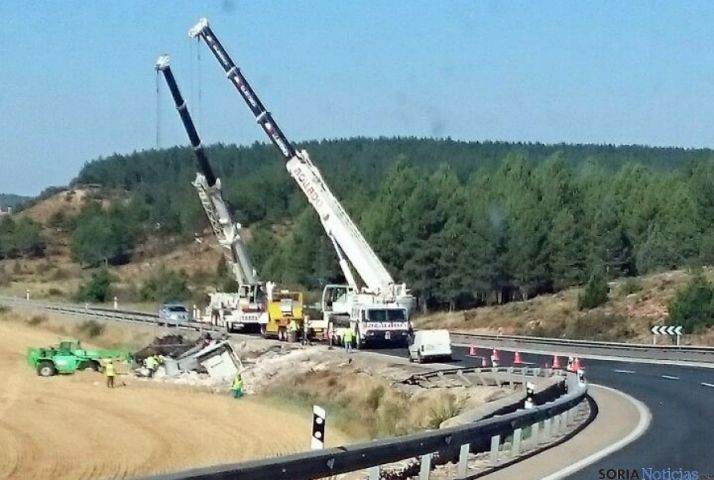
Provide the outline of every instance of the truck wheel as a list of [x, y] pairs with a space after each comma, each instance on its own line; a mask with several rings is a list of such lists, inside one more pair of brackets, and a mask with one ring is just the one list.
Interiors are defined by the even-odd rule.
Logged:
[[39, 376], [46, 377], [54, 376], [56, 374], [56, 370], [54, 364], [50, 361], [43, 361], [39, 363], [37, 369], [37, 373]]
[[80, 370], [90, 370], [95, 371], [95, 372], [100, 370], [100, 366], [98, 362], [90, 360], [90, 361], [83, 362], [79, 367]]

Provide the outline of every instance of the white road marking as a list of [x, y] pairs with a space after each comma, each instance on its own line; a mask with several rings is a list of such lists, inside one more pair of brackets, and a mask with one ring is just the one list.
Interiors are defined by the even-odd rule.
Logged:
[[557, 480], [565, 478], [607, 456], [629, 444], [639, 438], [648, 428], [652, 419], [651, 411], [641, 402], [633, 397], [618, 390], [608, 387], [602, 385], [590, 384], [591, 387], [602, 388], [622, 396], [636, 407], [640, 417], [637, 426], [625, 437], [598, 452], [567, 467], [544, 478], [543, 480]]
[[714, 384], [703, 382], [700, 384], [703, 386], [714, 388]]
[[679, 380], [679, 378], [678, 376], [662, 375], [661, 376], [662, 378], [674, 380]]
[[613, 372], [617, 373], [632, 374], [636, 373], [635, 371], [629, 370], [618, 369], [614, 369]]

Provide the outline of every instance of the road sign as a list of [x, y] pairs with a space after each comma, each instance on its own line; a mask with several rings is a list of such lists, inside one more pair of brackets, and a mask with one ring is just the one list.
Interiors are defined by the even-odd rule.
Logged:
[[683, 327], [681, 326], [667, 326], [661, 325], [663, 326], [653, 326], [650, 331], [655, 335], [674, 335], [681, 336], [683, 332], [682, 333]]

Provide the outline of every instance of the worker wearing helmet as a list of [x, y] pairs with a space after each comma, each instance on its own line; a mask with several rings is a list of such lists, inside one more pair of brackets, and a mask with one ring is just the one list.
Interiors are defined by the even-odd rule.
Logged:
[[104, 368], [104, 372], [106, 376], [107, 380], [107, 388], [114, 388], [114, 381], [116, 374], [115, 366], [112, 359], [109, 359]]
[[237, 399], [243, 396], [243, 383], [241, 374], [239, 372], [234, 379], [231, 389], [233, 393], [233, 397]]

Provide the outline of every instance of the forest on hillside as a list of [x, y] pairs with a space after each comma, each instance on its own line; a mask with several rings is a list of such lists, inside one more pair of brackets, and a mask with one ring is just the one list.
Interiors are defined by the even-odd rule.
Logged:
[[[714, 154], [711, 150], [599, 145], [553, 145], [400, 138], [356, 138], [303, 143], [325, 178], [398, 282], [406, 282], [418, 298], [421, 308], [453, 308], [520, 299], [585, 282], [597, 270], [611, 278], [685, 266], [714, 263]], [[105, 189], [128, 191], [129, 200], [103, 211], [96, 205], [87, 207], [74, 219], [55, 219], [70, 231], [77, 261], [93, 265], [104, 259], [120, 263], [131, 257], [133, 245], [149, 232], [181, 236], [188, 241], [207, 225], [191, 181], [196, 173], [192, 153], [187, 147], [111, 156], [86, 163], [73, 184], [100, 184]], [[213, 145], [206, 153], [222, 181], [225, 196], [234, 211], [236, 220], [251, 228], [249, 247], [262, 277], [312, 289], [341, 279], [334, 252], [317, 219], [271, 145], [255, 144], [251, 146]]]

